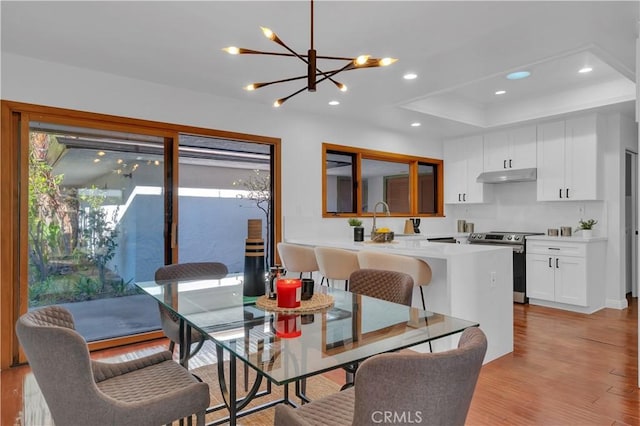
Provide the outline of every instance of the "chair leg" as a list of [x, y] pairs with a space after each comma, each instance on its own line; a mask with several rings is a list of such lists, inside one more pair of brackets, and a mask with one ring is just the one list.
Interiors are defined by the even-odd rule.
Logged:
[[424, 294], [422, 286], [419, 286], [420, 291], [421, 295], [423, 310], [426, 310], [426, 307], [424, 298]]
[[324, 282], [325, 277], [323, 276], [321, 280], [320, 286], [321, 285], [322, 286]]
[[345, 280], [345, 291], [348, 291], [349, 285], [348, 286], [349, 282], [348, 280], [349, 279]]
[[175, 346], [175, 342], [171, 341], [170, 342], [168, 350], [173, 354]]

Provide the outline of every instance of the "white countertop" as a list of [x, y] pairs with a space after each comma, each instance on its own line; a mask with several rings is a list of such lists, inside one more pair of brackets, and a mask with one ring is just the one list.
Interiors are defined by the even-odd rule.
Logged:
[[[419, 257], [439, 259], [448, 259], [459, 256], [464, 256], [476, 253], [487, 252], [498, 250], [513, 250], [510, 248], [493, 245], [478, 245], [445, 243], [431, 242], [424, 239], [406, 239], [401, 237], [390, 243], [357, 242], [346, 240], [339, 240], [333, 239], [329, 240], [317, 239], [287, 239], [286, 241], [290, 243], [314, 246], [324, 246], [340, 248], [351, 250], [374, 250]], [[453, 234], [447, 234], [448, 237]]]

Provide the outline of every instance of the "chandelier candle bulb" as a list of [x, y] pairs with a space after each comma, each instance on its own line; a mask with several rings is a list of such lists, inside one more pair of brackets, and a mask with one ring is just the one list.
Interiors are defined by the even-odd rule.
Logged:
[[277, 306], [281, 308], [298, 308], [301, 303], [301, 290], [302, 285], [300, 279], [286, 278], [282, 278], [277, 281]]

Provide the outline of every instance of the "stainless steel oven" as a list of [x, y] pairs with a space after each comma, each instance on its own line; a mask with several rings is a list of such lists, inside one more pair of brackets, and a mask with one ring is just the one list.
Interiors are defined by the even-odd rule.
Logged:
[[527, 303], [528, 299], [526, 296], [526, 246], [525, 242], [526, 236], [535, 235], [540, 235], [543, 233], [523, 232], [509, 232], [493, 231], [484, 233], [471, 233], [468, 238], [469, 244], [499, 245], [512, 248], [513, 252], [513, 292], [514, 302], [519, 303]]

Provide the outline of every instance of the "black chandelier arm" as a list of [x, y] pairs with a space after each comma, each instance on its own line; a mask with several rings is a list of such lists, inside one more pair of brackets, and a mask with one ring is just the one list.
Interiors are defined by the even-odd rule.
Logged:
[[262, 88], [263, 87], [274, 84], [287, 82], [299, 80], [307, 78], [308, 77], [305, 73], [305, 75], [294, 77], [278, 80], [268, 82], [260, 83], [253, 83], [254, 89]]
[[[308, 54], [296, 54], [277, 52], [270, 52], [260, 51], [249, 49], [243, 48], [239, 48], [238, 55], [246, 54], [267, 55], [278, 56], [293, 57], [297, 57], [308, 58]], [[320, 55], [315, 56], [317, 59], [330, 60], [349, 61], [353, 61], [353, 58], [345, 57], [328, 56]]]
[[307, 86], [306, 86], [284, 98], [281, 98], [276, 101], [277, 105], [278, 106], [282, 105], [285, 102], [296, 95], [306, 90], [307, 88]]

